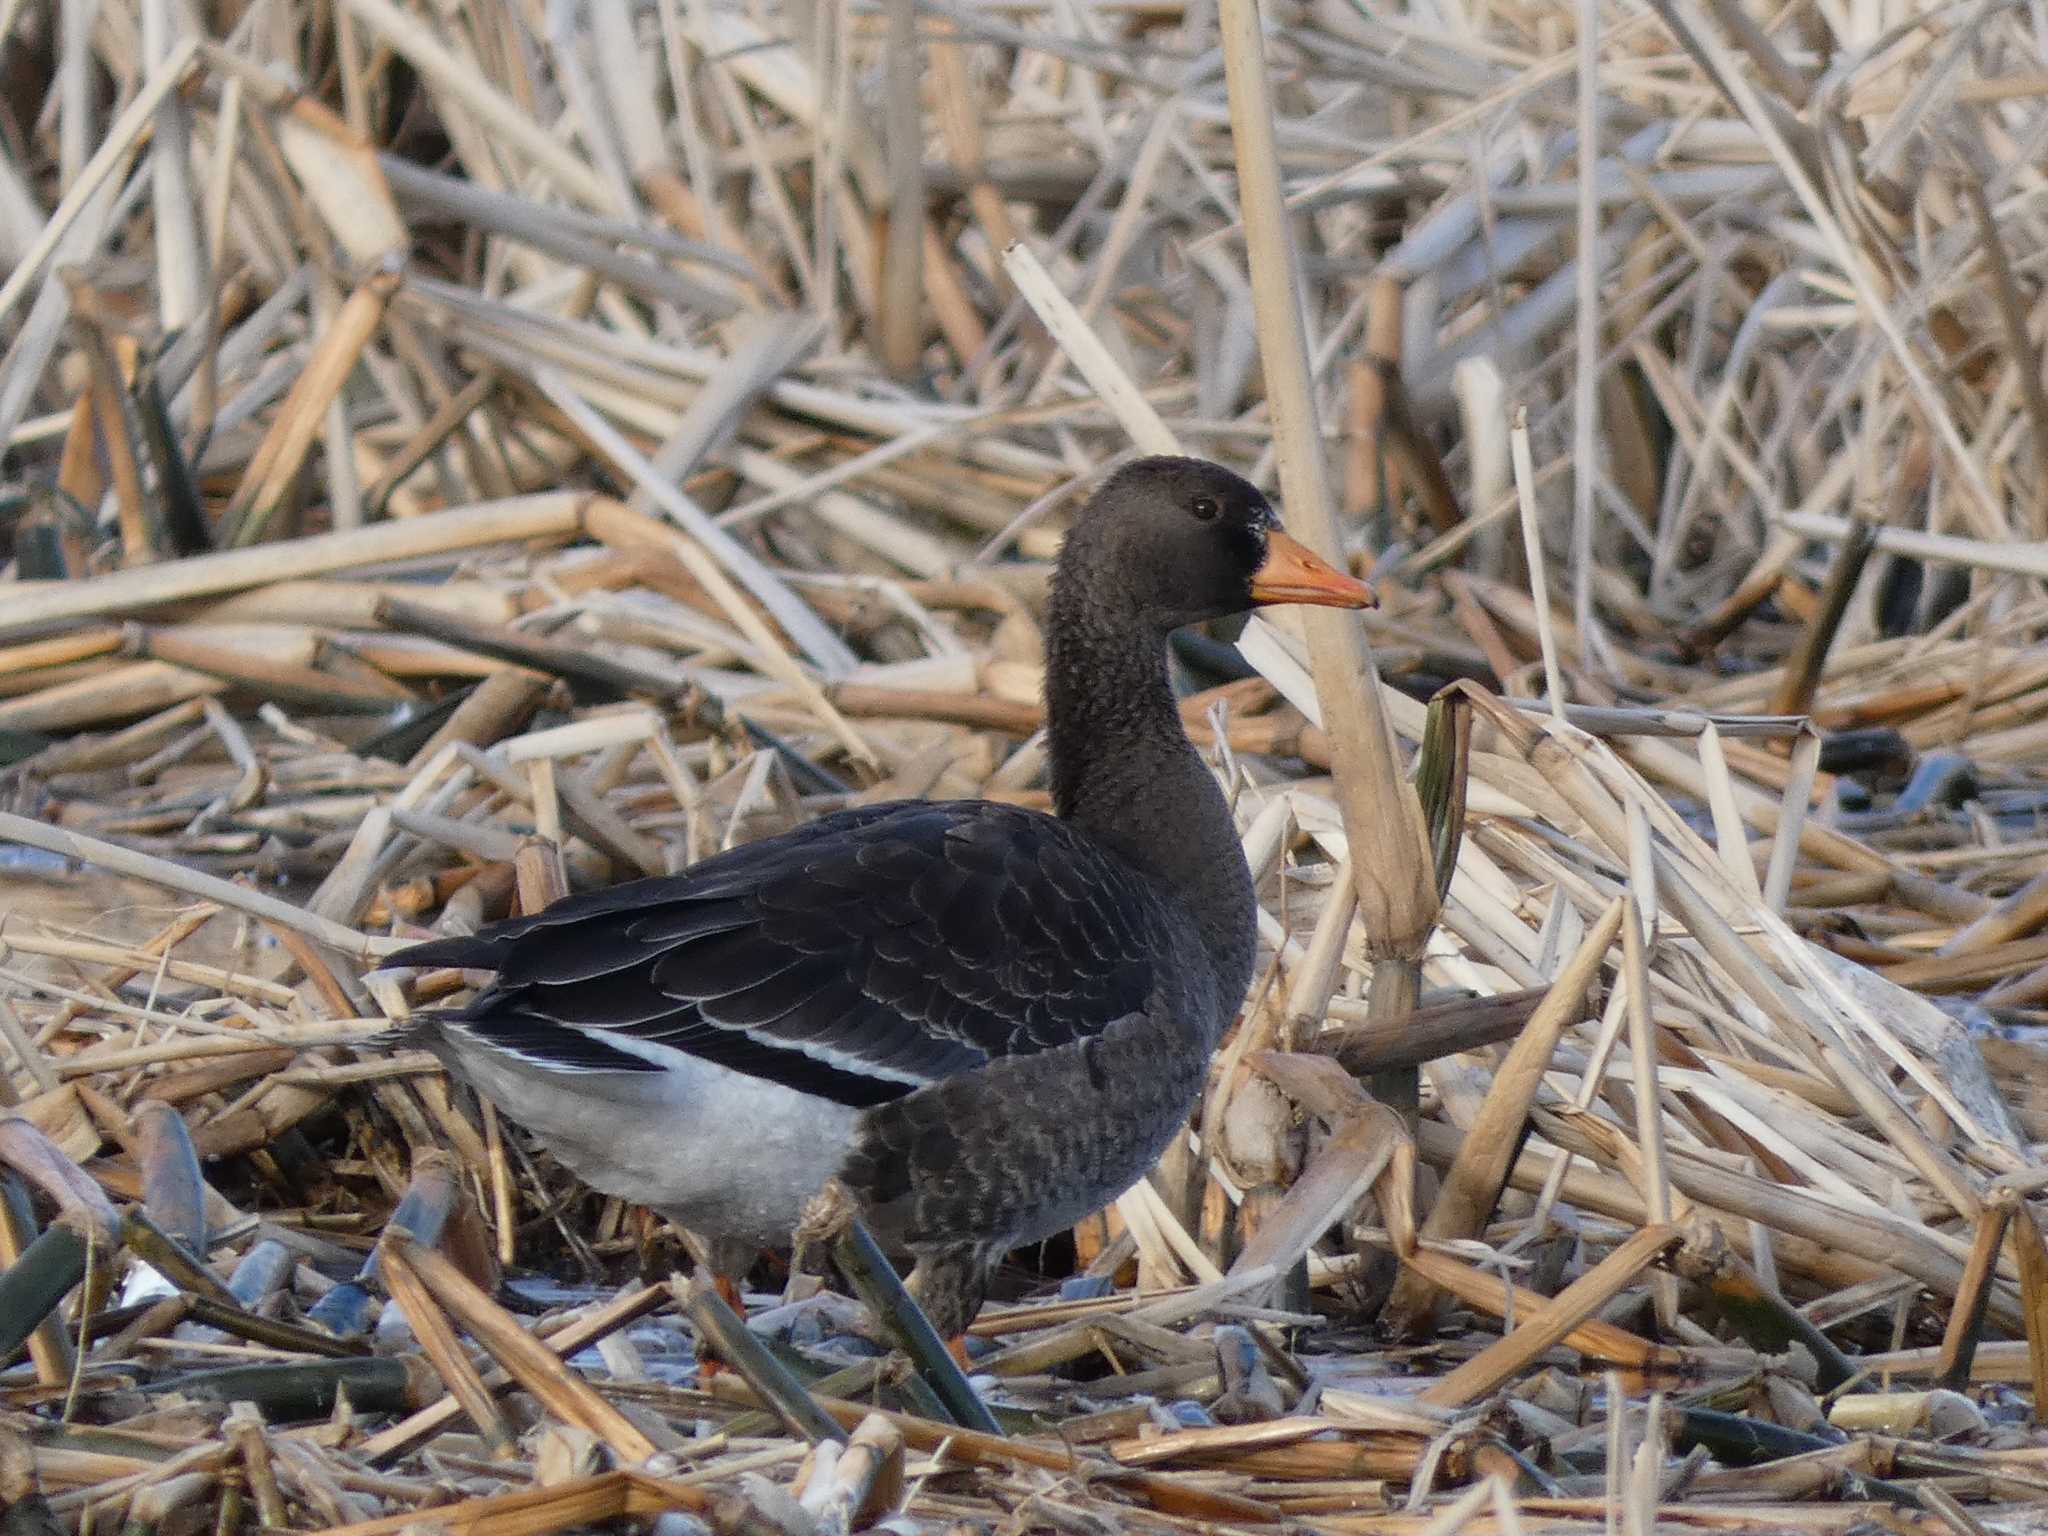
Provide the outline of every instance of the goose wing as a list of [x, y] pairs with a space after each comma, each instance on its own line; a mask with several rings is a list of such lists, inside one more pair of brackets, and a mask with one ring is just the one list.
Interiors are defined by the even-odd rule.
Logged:
[[673, 876], [656, 877], [562, 900], [540, 914], [493, 925], [470, 937], [432, 941], [395, 955], [388, 964], [495, 970], [495, 981], [464, 1009], [432, 1015], [434, 1022], [556, 1071], [657, 1070], [677, 1051], [848, 1105], [871, 1106], [1002, 1056], [1027, 1054], [1086, 1039], [1148, 1006], [1167, 962], [1169, 914], [1151, 881], [1066, 823], [1033, 811], [981, 801], [899, 802], [836, 813], [787, 834], [734, 848]]

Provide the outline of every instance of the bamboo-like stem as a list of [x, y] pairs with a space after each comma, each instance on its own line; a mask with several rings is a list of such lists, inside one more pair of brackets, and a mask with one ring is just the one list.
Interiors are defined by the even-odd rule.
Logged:
[[9, 594], [4, 619], [9, 628], [121, 613], [355, 567], [472, 549], [492, 543], [562, 535], [576, 530], [586, 496], [578, 492], [549, 492], [349, 530], [272, 543], [261, 549], [229, 551], [101, 576], [91, 582], [23, 584]]
[[151, 70], [148, 81], [124, 109], [99, 142], [90, 160], [67, 188], [63, 199], [0, 287], [0, 320], [5, 318], [33, 282], [42, 274], [43, 266], [106, 181], [123, 162], [166, 98], [182, 86], [197, 52], [197, 39], [187, 35]]
[[[1475, 1235], [1482, 1228], [1504, 1188], [1519, 1136], [1540, 1080], [1563, 1028], [1582, 1014], [1586, 993], [1604, 963], [1623, 921], [1625, 902], [1619, 898], [1611, 902], [1566, 964], [1497, 1072], [1482, 1107], [1422, 1228], [1423, 1238], [1437, 1240]], [[1434, 1315], [1434, 1290], [1418, 1276], [1404, 1275], [1389, 1303], [1390, 1316], [1405, 1330], [1420, 1332]]]
[[1817, 1364], [1819, 1388], [1829, 1392], [1855, 1379], [1858, 1367], [1831, 1339], [1766, 1283], [1711, 1228], [1691, 1232], [1675, 1263], [1679, 1273], [1704, 1288], [1716, 1308], [1735, 1332], [1759, 1349], [1780, 1353], [1796, 1341], [1809, 1351]]
[[[1646, 1204], [1652, 1223], [1667, 1224], [1674, 1218], [1664, 1148], [1664, 1108], [1659, 1096], [1657, 1045], [1650, 998], [1648, 939], [1645, 932], [1645, 915], [1640, 902], [1633, 902], [1623, 916], [1621, 928], [1626, 1019], [1635, 1104], [1636, 1128], [1643, 1166]], [[1662, 1276], [1653, 1288], [1660, 1327], [1675, 1328], [1678, 1311], [1677, 1288]], [[1631, 818], [1632, 841], [1640, 825], [1644, 849], [1641, 866], [1647, 866], [1647, 830], [1637, 814]], [[1654, 922], [1654, 897], [1649, 909]]]
[[568, 1372], [561, 1361], [440, 1253], [396, 1234], [387, 1252], [401, 1257], [437, 1303], [466, 1328], [519, 1383], [554, 1414], [600, 1438], [624, 1462], [635, 1465], [654, 1455], [656, 1448], [644, 1433], [579, 1377]]
[[973, 1389], [933, 1327], [859, 1217], [854, 1215], [834, 1241], [833, 1261], [883, 1326], [892, 1334], [957, 1423], [981, 1433], [999, 1435], [1003, 1431]]
[[1667, 1225], [1646, 1227], [1612, 1250], [1605, 1258], [1509, 1334], [1422, 1391], [1421, 1401], [1444, 1406], [1458, 1406], [1491, 1391], [1560, 1340], [1637, 1278], [1647, 1266], [1682, 1240], [1679, 1229]]
[[2014, 1206], [2013, 1240], [2016, 1247], [2029, 1374], [2034, 1391], [2032, 1417], [2034, 1423], [2048, 1422], [2048, 1249], [2041, 1228], [2024, 1199]]
[[435, 1387], [431, 1372], [417, 1359], [351, 1358], [277, 1364], [240, 1365], [167, 1377], [154, 1384], [159, 1391], [222, 1404], [250, 1400], [273, 1421], [318, 1419], [332, 1413], [343, 1396], [358, 1412], [377, 1414], [409, 1411]]
[[1961, 1388], [1969, 1384], [1973, 1359], [1980, 1340], [1994, 1274], [2018, 1201], [2007, 1192], [2000, 1192], [1987, 1200], [1979, 1217], [1971, 1249], [1945, 1331], [1937, 1374], [1944, 1385]]
[[148, 881], [289, 927], [342, 953], [368, 959], [403, 949], [406, 941], [365, 934], [307, 912], [260, 892], [95, 838], [49, 826], [6, 812], [0, 812], [0, 839], [34, 847]]
[[207, 1191], [190, 1134], [182, 1115], [172, 1105], [153, 1099], [137, 1107], [132, 1119], [144, 1181], [144, 1206], [154, 1223], [197, 1260], [203, 1261], [208, 1250], [205, 1198]]
[[[1369, 645], [1357, 621], [1332, 610], [1310, 609], [1300, 615], [1332, 755], [1334, 778], [1374, 970], [1369, 999], [1376, 1018], [1395, 1018], [1416, 1006], [1420, 958], [1439, 907], [1422, 809], [1400, 766]], [[1284, 202], [1258, 0], [1219, 0], [1218, 12], [1252, 288], [1282, 493], [1289, 524], [1309, 548], [1341, 566], [1345, 554], [1333, 516], [1302, 319], [1297, 269]], [[1413, 1097], [1412, 1075], [1391, 1075], [1375, 1085], [1405, 1101]]]
[[242, 547], [257, 542], [291, 489], [321, 427], [326, 410], [350, 375], [401, 282], [395, 264], [368, 276], [340, 309], [278, 413], [272, 429], [250, 461], [222, 517], [225, 544]]
[[250, 1404], [238, 1403], [231, 1408], [223, 1427], [224, 1436], [240, 1458], [261, 1519], [268, 1526], [281, 1529], [289, 1519], [283, 1495], [277, 1480], [271, 1453], [261, 1418]]
[[122, 1240], [128, 1248], [182, 1288], [229, 1308], [240, 1310], [233, 1294], [172, 1234], [162, 1229], [144, 1210], [132, 1207], [124, 1212], [121, 1224]]
[[0, 1276], [0, 1356], [9, 1355], [34, 1333], [86, 1274], [91, 1236], [78, 1222], [61, 1215], [44, 1230]]
[[[38, 1235], [26, 1187], [13, 1173], [0, 1173], [0, 1275], [17, 1264]], [[75, 1352], [70, 1338], [56, 1316], [46, 1316], [28, 1335], [27, 1344], [38, 1382], [45, 1386], [60, 1386], [71, 1378], [75, 1365]]]
[[1541, 647], [1548, 704], [1554, 716], [1564, 720], [1569, 700], [1565, 690], [1552, 619], [1547, 586], [1548, 563], [1543, 548], [1540, 517], [1535, 497], [1535, 474], [1532, 461], [1526, 407], [1517, 407], [1510, 430], [1511, 457], [1524, 550]]
[[754, 1389], [763, 1405], [772, 1408], [789, 1428], [811, 1442], [845, 1439], [843, 1430], [816, 1403], [800, 1381], [749, 1330], [731, 1306], [709, 1285], [683, 1285], [677, 1296], [708, 1348], [742, 1377]]
[[880, 347], [886, 369], [899, 378], [911, 377], [919, 366], [925, 322], [924, 231], [924, 138], [920, 98], [922, 50], [913, 0], [885, 0], [888, 40], [886, 47], [887, 88], [883, 116], [890, 185], [887, 234], [881, 278]]
[[1535, 987], [1490, 997], [1425, 1005], [1403, 1019], [1337, 1025], [1324, 1031], [1317, 1043], [1350, 1071], [1363, 1075], [1393, 1067], [1418, 1065], [1446, 1056], [1510, 1040], [1520, 1033], [1547, 989]]
[[[1599, 130], [1601, 18], [1598, 0], [1578, 0], [1576, 7], [1576, 186], [1573, 420], [1573, 504], [1569, 566], [1572, 576], [1572, 612], [1579, 634], [1581, 665], [1593, 666], [1599, 633], [1593, 603], [1596, 496], [1605, 458], [1600, 427], [1600, 362], [1601, 312], [1599, 303], [1601, 206], [1596, 193], [1600, 165]], [[1562, 707], [1563, 695], [1552, 688], [1553, 707]]]
[[[68, 289], [83, 338], [90, 381], [89, 397], [115, 493], [125, 564], [148, 564], [157, 557], [146, 508], [128, 387], [132, 367], [124, 369], [104, 302], [82, 273], [68, 266], [58, 273]], [[132, 364], [134, 353], [132, 344], [120, 350]]]
[[1829, 652], [1869, 558], [1876, 547], [1878, 530], [1871, 522], [1860, 518], [1852, 520], [1850, 535], [1837, 550], [1822, 591], [1820, 608], [1809, 622], [1792, 657], [1787, 660], [1770, 711], [1777, 714], [1805, 714], [1811, 708]]
[[434, 1302], [398, 1245], [384, 1248], [380, 1275], [393, 1301], [401, 1309], [429, 1362], [483, 1439], [488, 1455], [505, 1458], [514, 1452], [516, 1435], [493, 1399], [477, 1369], [465, 1353], [447, 1317]]
[[357, 1358], [366, 1353], [369, 1346], [357, 1341], [332, 1338], [316, 1330], [225, 1304], [206, 1294], [185, 1293], [183, 1315], [204, 1326], [265, 1347], [336, 1359]]

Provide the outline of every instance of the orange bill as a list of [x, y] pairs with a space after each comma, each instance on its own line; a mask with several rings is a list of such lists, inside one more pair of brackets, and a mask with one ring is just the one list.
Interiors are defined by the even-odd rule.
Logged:
[[1252, 597], [1261, 604], [1294, 603], [1356, 609], [1378, 606], [1373, 588], [1338, 570], [1286, 533], [1273, 529], [1267, 532], [1267, 556], [1254, 574], [1250, 586]]

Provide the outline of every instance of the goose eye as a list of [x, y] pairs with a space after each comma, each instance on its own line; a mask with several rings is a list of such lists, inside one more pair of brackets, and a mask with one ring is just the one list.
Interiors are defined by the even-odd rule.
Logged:
[[1196, 518], [1203, 521], [1212, 521], [1218, 514], [1220, 508], [1214, 499], [1204, 496], [1195, 498], [1191, 505], [1191, 511]]

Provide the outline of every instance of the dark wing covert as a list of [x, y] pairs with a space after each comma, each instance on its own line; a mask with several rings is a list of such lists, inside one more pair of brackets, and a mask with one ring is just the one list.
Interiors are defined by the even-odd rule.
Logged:
[[659, 1069], [659, 1053], [633, 1047], [668, 1047], [848, 1105], [873, 1105], [1004, 1055], [1028, 1054], [1090, 1037], [1147, 1005], [1166, 943], [1161, 902], [1148, 880], [1052, 816], [988, 801], [907, 802], [856, 808], [712, 857], [679, 874], [637, 881], [560, 901], [543, 913], [406, 950], [386, 963], [495, 969], [497, 979], [467, 1007], [437, 1020], [540, 1064], [566, 1071]]

